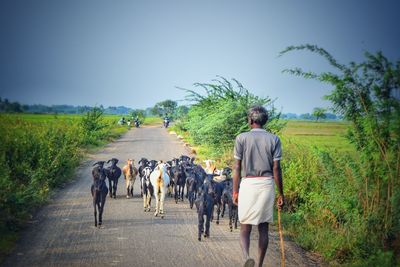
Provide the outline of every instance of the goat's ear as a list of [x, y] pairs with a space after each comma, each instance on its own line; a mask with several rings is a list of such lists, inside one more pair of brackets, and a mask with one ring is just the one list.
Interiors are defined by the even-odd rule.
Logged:
[[111, 159], [106, 162], [108, 163], [112, 160]]

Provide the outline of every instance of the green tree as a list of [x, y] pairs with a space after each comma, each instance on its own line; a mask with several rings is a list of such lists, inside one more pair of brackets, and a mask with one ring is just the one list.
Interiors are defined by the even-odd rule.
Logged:
[[326, 109], [317, 107], [313, 109], [312, 116], [315, 117], [316, 121], [318, 121], [320, 119], [325, 119], [326, 117]]
[[305, 50], [318, 54], [327, 60], [338, 73], [324, 72], [319, 74], [312, 72], [306, 72], [299, 68], [284, 70], [284, 72], [331, 84], [334, 88], [326, 98], [332, 102], [335, 113], [341, 115], [353, 124], [348, 133], [349, 141], [354, 144], [360, 155], [359, 177], [357, 182], [359, 203], [357, 207], [360, 211], [360, 217], [365, 219], [365, 238], [362, 242], [365, 250], [365, 255], [370, 255], [378, 249], [393, 248], [395, 243], [400, 241], [400, 192], [399, 188], [400, 184], [400, 102], [398, 98], [400, 87], [400, 61], [391, 62], [380, 52], [373, 54], [366, 52], [364, 62], [358, 63], [352, 62], [347, 65], [340, 64], [325, 50], [317, 46], [308, 45], [290, 46], [280, 53], [280, 56], [292, 51]]
[[146, 116], [145, 114], [146, 114], [145, 110], [140, 109], [136, 109], [130, 112], [130, 117], [133, 119], [135, 119], [137, 116], [141, 122], [143, 122]]
[[160, 117], [165, 116], [168, 114], [168, 116], [173, 117], [174, 117], [177, 106], [177, 102], [176, 102], [172, 100], [164, 100], [166, 101], [158, 102], [152, 109], [152, 111], [153, 115], [160, 116]]

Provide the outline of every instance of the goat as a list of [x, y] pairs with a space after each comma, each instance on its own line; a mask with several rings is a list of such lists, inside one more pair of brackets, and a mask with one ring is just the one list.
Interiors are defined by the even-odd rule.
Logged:
[[208, 174], [214, 174], [214, 172], [216, 168], [215, 164], [213, 163], [216, 161], [208, 159], [203, 161], [206, 165], [206, 167], [204, 169], [207, 175]]
[[222, 218], [225, 211], [225, 207], [226, 203], [228, 206], [229, 226], [231, 233], [233, 230], [233, 223], [235, 227], [236, 230], [238, 227], [238, 211], [237, 207], [233, 202], [233, 186], [231, 180], [226, 180], [226, 184], [222, 195], [223, 207], [223, 208], [221, 216]]
[[154, 188], [155, 193], [156, 205], [156, 210], [154, 216], [158, 216], [158, 214], [161, 214], [161, 218], [164, 218], [164, 201], [167, 190], [167, 187], [170, 181], [170, 177], [168, 175], [167, 170], [168, 164], [161, 161], [159, 163], [154, 170], [150, 175], [150, 180]]
[[173, 175], [174, 189], [175, 202], [178, 203], [179, 199], [183, 201], [184, 189], [186, 181], [186, 176], [182, 165], [177, 158], [176, 160], [175, 158], [176, 163], [172, 170]]
[[150, 160], [148, 164], [151, 168], [152, 170], [153, 172], [156, 167], [158, 163], [156, 160]]
[[142, 173], [143, 177], [142, 181], [143, 195], [143, 203], [144, 211], [150, 211], [151, 209], [151, 197], [152, 197], [154, 193], [154, 189], [150, 179], [151, 172], [152, 172], [150, 167], [148, 166], [147, 166], [143, 169]]
[[[95, 222], [95, 227], [103, 225], [102, 224], [102, 217], [107, 194], [108, 193], [108, 189], [105, 182], [106, 177], [105, 172], [103, 167], [105, 162], [103, 161], [98, 161], [93, 164], [93, 166], [97, 166], [92, 169], [93, 184], [91, 186], [91, 192], [93, 199], [94, 214]], [[99, 215], [97, 221], [97, 209]]]
[[106, 174], [108, 178], [109, 182], [109, 187], [110, 197], [116, 198], [116, 194], [118, 182], [118, 180], [121, 175], [121, 170], [116, 164], [118, 163], [118, 159], [114, 158], [111, 159], [107, 161], [108, 164], [111, 160], [111, 164], [112, 164], [110, 167], [106, 168]]
[[[204, 232], [204, 237], [206, 238], [210, 236], [210, 224], [211, 218], [213, 213], [214, 203], [213, 199], [210, 193], [212, 190], [209, 183], [205, 181], [198, 191], [198, 197], [195, 202], [196, 207], [198, 215], [198, 241], [201, 241], [201, 236]], [[204, 222], [204, 216], [206, 216], [206, 220]], [[204, 226], [205, 223], [205, 228]]]
[[140, 180], [141, 188], [141, 196], [143, 196], [143, 186], [142, 188], [143, 180], [142, 182], [143, 176], [143, 169], [147, 166], [149, 165], [149, 161], [145, 158], [142, 157], [138, 162], [139, 165], [138, 170]]
[[[173, 177], [174, 176], [173, 171], [173, 165], [174, 159], [166, 162], [168, 165], [167, 170], [167, 174], [168, 172], [169, 177]], [[174, 181], [172, 178], [168, 187], [167, 195], [170, 197], [173, 197], [172, 193], [175, 187]]]
[[[214, 175], [212, 174], [207, 174], [207, 178], [203, 182], [209, 184], [210, 189], [210, 193], [213, 199], [213, 204], [216, 205], [217, 209], [217, 217], [216, 224], [219, 224], [219, 219], [221, 211], [222, 203], [222, 193], [226, 184], [223, 182], [217, 182], [213, 180]], [[214, 213], [211, 218], [212, 222], [214, 218]]]
[[123, 172], [126, 184], [127, 195], [126, 197], [128, 198], [133, 197], [133, 191], [134, 185], [138, 171], [134, 166], [134, 160], [130, 159], [127, 160], [127, 165], [124, 166], [122, 170]]

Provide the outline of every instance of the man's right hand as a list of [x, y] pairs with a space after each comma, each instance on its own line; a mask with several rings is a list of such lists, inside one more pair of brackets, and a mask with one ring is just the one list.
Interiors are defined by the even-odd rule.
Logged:
[[235, 193], [234, 191], [232, 198], [233, 204], [237, 206], [238, 206], [238, 193]]
[[285, 203], [285, 201], [284, 196], [280, 195], [278, 196], [277, 205], [279, 210], [281, 210], [283, 207]]

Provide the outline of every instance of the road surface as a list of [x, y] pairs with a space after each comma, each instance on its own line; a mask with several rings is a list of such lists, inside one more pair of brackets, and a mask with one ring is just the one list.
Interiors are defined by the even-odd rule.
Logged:
[[[23, 232], [13, 253], [3, 262], [3, 266], [164, 266], [243, 266], [243, 261], [239, 243], [239, 229], [230, 233], [226, 217], [218, 225], [211, 223], [211, 237], [200, 242], [197, 239], [197, 213], [190, 209], [187, 202], [176, 204], [171, 198], [167, 198], [165, 205], [166, 218], [153, 217], [153, 212], [143, 212], [143, 202], [140, 196], [140, 186], [137, 178], [134, 189], [134, 198], [126, 199], [123, 175], [119, 180], [119, 184], [116, 199], [107, 198], [103, 219], [103, 228], [99, 229], [94, 227], [92, 199], [90, 192], [92, 163], [98, 160], [107, 160], [113, 157], [120, 159], [118, 166], [122, 168], [128, 158], [135, 159], [136, 164], [141, 157], [159, 160], [169, 160], [183, 154], [188, 155], [189, 151], [174, 135], [170, 135], [165, 129], [158, 126], [132, 129], [119, 139], [108, 145], [102, 150], [91, 154], [76, 171], [74, 180], [56, 193], [50, 203], [37, 212], [29, 226]], [[320, 261], [291, 242], [285, 240], [286, 266], [320, 266]], [[280, 266], [279, 236], [271, 226], [270, 242], [264, 266]], [[255, 227], [252, 234], [251, 255], [256, 259], [257, 247], [257, 231]]]

